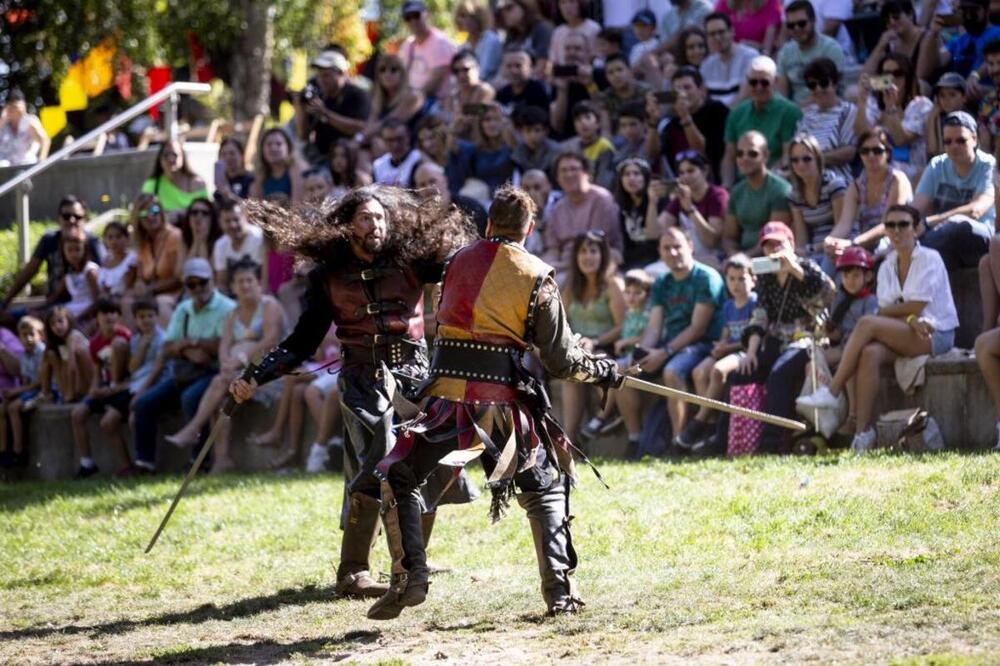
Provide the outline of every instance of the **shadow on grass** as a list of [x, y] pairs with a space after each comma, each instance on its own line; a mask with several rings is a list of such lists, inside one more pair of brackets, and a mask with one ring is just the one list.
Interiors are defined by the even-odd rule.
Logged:
[[104, 666], [121, 666], [125, 664], [181, 664], [185, 663], [262, 664], [273, 664], [285, 662], [297, 655], [338, 662], [352, 656], [351, 651], [339, 652], [344, 649], [374, 642], [382, 635], [380, 631], [355, 630], [338, 636], [321, 637], [286, 643], [269, 640], [262, 640], [255, 643], [234, 643], [198, 648], [167, 650], [154, 655], [152, 660], [133, 660], [97, 662]]
[[333, 586], [311, 586], [283, 589], [269, 595], [242, 599], [225, 605], [205, 604], [189, 610], [164, 614], [141, 619], [123, 619], [101, 624], [91, 625], [37, 626], [13, 630], [0, 631], [0, 641], [39, 638], [60, 634], [66, 635], [87, 634], [96, 638], [104, 635], [125, 633], [138, 628], [184, 624], [196, 624], [211, 621], [228, 621], [252, 616], [272, 611], [282, 607], [332, 601], [338, 599]]

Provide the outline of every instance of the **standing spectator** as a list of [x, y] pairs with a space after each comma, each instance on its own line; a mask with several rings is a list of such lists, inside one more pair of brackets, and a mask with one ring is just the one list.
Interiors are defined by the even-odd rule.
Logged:
[[[691, 150], [706, 156], [711, 166], [711, 179], [717, 180], [726, 148], [725, 135], [729, 110], [723, 103], [709, 98], [699, 70], [691, 67], [681, 67], [673, 74], [672, 87], [677, 97], [673, 107], [674, 113], [656, 139], [656, 134], [647, 135], [647, 149], [653, 157], [663, 156], [674, 173], [678, 170], [677, 156]], [[655, 99], [647, 96], [647, 113], [656, 108]]]
[[553, 206], [543, 235], [545, 250], [542, 259], [564, 276], [571, 266], [573, 241], [579, 234], [594, 230], [603, 230], [614, 254], [616, 263], [620, 263], [623, 250], [623, 243], [620, 233], [619, 210], [611, 194], [604, 188], [591, 183], [586, 157], [579, 153], [563, 152], [556, 158], [554, 167], [558, 184], [565, 196]]
[[[44, 324], [33, 316], [24, 316], [18, 321], [17, 328], [21, 351], [17, 356], [20, 384], [17, 388], [6, 388], [0, 395], [3, 399], [0, 403], [4, 411], [4, 436], [0, 441], [0, 467], [25, 467], [27, 463], [27, 453], [24, 447], [25, 435], [22, 418], [22, 413], [27, 405], [33, 403], [40, 390], [40, 371], [45, 352], [44, 333]], [[5, 434], [9, 423], [11, 438], [8, 445]], [[7, 353], [18, 348], [12, 344], [6, 346]]]
[[641, 268], [658, 260], [658, 241], [661, 231], [658, 221], [658, 204], [667, 194], [666, 186], [660, 181], [652, 181], [649, 163], [640, 158], [628, 158], [618, 164], [614, 195], [620, 211], [621, 233], [624, 245], [622, 269]]
[[703, 155], [693, 151], [687, 151], [678, 155], [676, 196], [672, 197], [659, 218], [664, 228], [677, 226], [683, 229], [692, 242], [694, 260], [717, 269], [724, 255], [721, 242], [729, 199], [729, 192], [709, 181], [709, 164]]
[[143, 183], [141, 192], [155, 196], [159, 201], [170, 222], [177, 221], [195, 198], [208, 198], [208, 192], [204, 180], [192, 171], [187, 157], [179, 140], [171, 139], [162, 144], [157, 155], [152, 176]]
[[595, 101], [601, 110], [601, 124], [603, 132], [606, 136], [613, 136], [617, 127], [622, 108], [628, 104], [635, 103], [642, 104], [650, 90], [648, 85], [635, 79], [624, 55], [616, 55], [608, 58], [605, 62], [605, 71], [609, 84], [608, 88], [595, 96]]
[[493, 28], [493, 18], [489, 5], [481, 0], [460, 0], [454, 9], [454, 22], [457, 29], [467, 35], [467, 41], [461, 46], [474, 52], [478, 63], [481, 77], [485, 81], [491, 81], [499, 71], [503, 46], [500, 38]]
[[129, 246], [130, 235], [127, 226], [117, 221], [111, 221], [105, 227], [103, 233], [103, 240], [106, 250], [106, 256], [104, 264], [99, 267], [97, 279], [99, 296], [119, 302], [126, 291], [134, 283], [137, 259], [135, 253]]
[[132, 304], [139, 299], [155, 299], [159, 308], [161, 323], [169, 320], [181, 288], [179, 255], [181, 251], [182, 233], [177, 227], [168, 224], [160, 203], [155, 195], [141, 194], [133, 205], [130, 226], [135, 230], [137, 263], [136, 280], [123, 298], [123, 308], [130, 312]]
[[[219, 223], [217, 207], [206, 199], [196, 199], [189, 207], [185, 216], [182, 220], [180, 227], [182, 239], [182, 247], [178, 255], [178, 275], [184, 263], [188, 258], [199, 257], [210, 261], [215, 243], [223, 233]], [[221, 202], [228, 201], [224, 198]]]
[[452, 127], [462, 139], [467, 139], [471, 137], [478, 113], [483, 105], [492, 102], [495, 96], [492, 86], [480, 80], [479, 65], [474, 52], [467, 50], [461, 50], [452, 58], [451, 71], [455, 79], [455, 85], [447, 100], [445, 111], [459, 121]]
[[163, 354], [169, 361], [169, 372], [152, 384], [133, 401], [136, 457], [134, 464], [141, 471], [150, 472], [155, 471], [157, 421], [160, 413], [179, 399], [185, 418], [189, 420], [193, 417], [201, 398], [217, 371], [216, 359], [225, 318], [236, 304], [213, 287], [211, 265], [205, 259], [193, 258], [185, 262], [183, 270], [184, 286], [191, 297], [183, 301], [173, 313], [165, 338]]
[[234, 266], [242, 262], [250, 261], [259, 266], [264, 266], [266, 262], [263, 234], [262, 230], [248, 220], [242, 203], [230, 199], [219, 207], [220, 226], [223, 232], [213, 245], [211, 260], [216, 284], [221, 285], [229, 285], [232, 277], [231, 272]]
[[819, 58], [826, 58], [833, 62], [837, 70], [843, 69], [845, 65], [844, 53], [836, 40], [817, 31], [815, 10], [810, 0], [795, 0], [786, 7], [786, 27], [791, 37], [777, 53], [778, 89], [783, 94], [802, 106], [810, 94], [809, 88], [805, 85], [804, 72], [809, 63]]
[[590, 0], [559, 0], [557, 4], [558, 13], [564, 22], [556, 27], [552, 33], [548, 55], [550, 61], [559, 63], [565, 61], [565, 55], [563, 47], [566, 38], [572, 34], [583, 36], [587, 42], [589, 52], [595, 53], [595, 41], [601, 29], [601, 25], [586, 16], [590, 4]]
[[573, 124], [576, 135], [563, 143], [562, 149], [583, 153], [590, 165], [590, 176], [592, 181], [602, 187], [609, 188], [613, 186], [614, 178], [614, 147], [609, 138], [601, 134], [601, 125], [597, 107], [590, 102], [581, 101], [573, 109]]
[[425, 6], [422, 0], [407, 0], [402, 7], [402, 14], [410, 34], [401, 45], [399, 55], [406, 64], [409, 85], [421, 91], [428, 97], [441, 100], [446, 97], [450, 89], [450, 85], [448, 68], [456, 49], [454, 45], [443, 32], [429, 25]]
[[811, 135], [797, 135], [790, 144], [791, 182], [793, 187], [788, 199], [791, 211], [796, 250], [821, 265], [828, 274], [833, 274], [836, 268], [831, 262], [826, 266], [825, 241], [841, 216], [846, 185], [840, 176], [825, 168], [825, 161], [816, 140]]
[[731, 109], [726, 121], [725, 132], [726, 150], [722, 166], [722, 185], [731, 186], [734, 180], [736, 141], [751, 129], [759, 132], [766, 140], [769, 167], [786, 165], [786, 149], [788, 143], [794, 135], [796, 126], [803, 113], [798, 106], [775, 91], [776, 64], [769, 57], [761, 56], [753, 60], [747, 78], [751, 96]]
[[990, 0], [960, 0], [958, 8], [964, 30], [944, 44], [941, 36], [944, 20], [939, 14], [934, 17], [920, 47], [917, 69], [919, 78], [926, 80], [934, 80], [934, 73], [944, 69], [955, 72], [966, 77], [982, 66], [984, 59], [984, 48], [989, 42], [1000, 39], [1000, 27], [989, 23]]
[[586, 40], [582, 35], [572, 33], [567, 38], [563, 46], [565, 61], [557, 62], [553, 70], [553, 78], [554, 98], [550, 105], [550, 123], [557, 138], [566, 139], [572, 135], [572, 114], [578, 103], [591, 100], [599, 90]]
[[826, 410], [837, 408], [849, 381], [856, 378], [857, 405], [856, 410], [856, 432], [851, 447], [857, 453], [868, 452], [875, 444], [875, 408], [881, 367], [901, 357], [943, 354], [952, 348], [955, 330], [959, 323], [944, 263], [936, 251], [917, 243], [916, 228], [920, 222], [921, 213], [910, 206], [894, 206], [889, 209], [885, 224], [893, 248], [878, 270], [877, 287], [879, 314], [862, 317], [845, 345], [840, 363], [829, 386], [822, 386], [810, 396], [799, 398], [798, 405]]
[[934, 104], [920, 93], [919, 82], [915, 76], [910, 61], [900, 54], [887, 54], [879, 65], [879, 75], [891, 75], [894, 81], [886, 90], [873, 92], [871, 85], [872, 78], [864, 75], [859, 78], [858, 110], [855, 121], [855, 133], [860, 135], [875, 125], [886, 127], [893, 142], [892, 160], [914, 182], [927, 164], [926, 128], [928, 115]]
[[88, 326], [94, 314], [95, 302], [99, 294], [98, 279], [99, 267], [97, 263], [88, 259], [84, 235], [78, 231], [62, 237], [63, 259], [66, 270], [61, 289], [47, 296], [46, 306], [62, 302], [75, 320], [83, 326]]
[[49, 152], [50, 140], [38, 117], [28, 113], [24, 94], [19, 89], [13, 89], [8, 92], [6, 101], [0, 115], [0, 167], [33, 164]]
[[745, 81], [753, 60], [760, 54], [756, 49], [735, 41], [731, 18], [726, 13], [714, 12], [705, 18], [705, 29], [710, 53], [702, 63], [699, 69], [710, 97], [730, 107], [743, 99], [744, 95], [740, 90]]
[[560, 149], [558, 143], [549, 139], [548, 114], [540, 108], [531, 106], [523, 106], [515, 109], [512, 120], [518, 138], [517, 143], [511, 155], [511, 159], [522, 174], [533, 169], [537, 169], [547, 172], [551, 169], [553, 161]]
[[57, 306], [49, 311], [45, 319], [45, 352], [39, 373], [41, 385], [37, 401], [42, 403], [55, 402], [70, 404], [83, 398], [90, 386], [94, 371], [94, 367], [89, 355], [89, 343], [87, 338], [76, 326], [72, 316], [65, 307]]
[[854, 126], [857, 107], [853, 104], [840, 99], [837, 92], [840, 75], [837, 65], [829, 58], [816, 58], [805, 67], [803, 77], [811, 98], [803, 107], [803, 115], [797, 125], [797, 133], [808, 134], [815, 138], [822, 152], [826, 166], [847, 181], [852, 176], [850, 167], [856, 156]]
[[924, 172], [916, 189], [913, 205], [924, 217], [927, 230], [921, 238], [922, 244], [939, 252], [948, 270], [978, 266], [979, 260], [987, 251], [994, 232], [995, 202], [993, 178], [996, 162], [993, 157], [977, 149], [976, 121], [965, 111], [956, 111], [945, 117], [943, 131], [945, 154], [934, 157]]
[[791, 221], [788, 200], [792, 186], [783, 178], [767, 169], [768, 149], [764, 136], [757, 131], [749, 131], [740, 138], [735, 154], [738, 168], [743, 178], [731, 190], [723, 233], [723, 247], [727, 256], [742, 251], [752, 255], [759, 255], [761, 251], [758, 241], [762, 228], [770, 221], [777, 221], [786, 224]]
[[883, 23], [886, 27], [864, 65], [862, 72], [868, 75], [875, 74], [882, 59], [887, 53], [898, 53], [904, 55], [912, 62], [917, 62], [920, 46], [924, 39], [926, 31], [916, 23], [916, 17], [912, 0], [888, 0], [881, 5], [880, 14]]
[[409, 128], [403, 121], [389, 116], [382, 124], [380, 132], [380, 139], [387, 148], [387, 152], [373, 162], [373, 179], [375, 183], [404, 187], [408, 187], [412, 180], [412, 171], [422, 157], [420, 151], [411, 146], [411, 138]]
[[715, 12], [726, 14], [732, 22], [735, 40], [757, 49], [764, 55], [770, 55], [774, 52], [780, 30], [782, 17], [782, 8], [780, 0], [716, 0]]
[[305, 149], [306, 157], [310, 163], [319, 163], [328, 156], [332, 145], [339, 139], [352, 137], [364, 129], [369, 112], [370, 100], [368, 93], [349, 81], [350, 64], [344, 53], [330, 44], [310, 62], [316, 74], [298, 95], [293, 96], [295, 107], [296, 133], [306, 144]]
[[412, 131], [434, 105], [422, 92], [409, 84], [406, 67], [400, 57], [394, 54], [379, 54], [377, 62], [371, 109], [365, 131], [365, 138], [373, 142], [373, 154], [381, 155], [386, 147], [378, 141], [378, 135], [382, 122], [390, 118], [402, 120]]
[[665, 11], [661, 15], [659, 33], [663, 43], [663, 49], [672, 50], [676, 45], [678, 37], [685, 28], [700, 27], [704, 24], [705, 19], [712, 11], [712, 3], [708, 0], [671, 0]]
[[503, 77], [507, 83], [497, 93], [496, 101], [504, 107], [507, 113], [512, 113], [519, 107], [530, 106], [540, 108], [548, 114], [550, 101], [548, 92], [543, 81], [533, 77], [533, 57], [524, 46], [515, 43], [507, 46], [504, 50], [502, 59]]
[[553, 29], [551, 22], [547, 20], [540, 10], [538, 0], [498, 0], [497, 7], [506, 35], [506, 45], [518, 45], [532, 55], [536, 79], [543, 79], [548, 69], [548, 57]]
[[633, 32], [636, 36], [637, 42], [629, 52], [629, 66], [633, 68], [637, 67], [641, 59], [648, 54], [654, 54], [660, 46], [660, 42], [656, 37], [656, 16], [653, 11], [646, 7], [637, 11], [633, 16], [631, 22]]
[[675, 62], [678, 67], [692, 67], [698, 70], [708, 54], [707, 37], [703, 29], [699, 26], [692, 26], [684, 29], [677, 38], [677, 43], [674, 50]]
[[254, 180], [254, 175], [245, 168], [245, 149], [243, 143], [237, 138], [231, 136], [226, 138], [220, 143], [219, 152], [219, 159], [216, 163], [215, 174], [215, 189], [214, 197], [217, 201], [226, 198], [236, 198], [243, 199], [248, 197]]
[[255, 180], [251, 190], [253, 197], [281, 201], [293, 204], [299, 204], [303, 198], [302, 183], [302, 174], [305, 168], [297, 156], [291, 137], [283, 128], [275, 127], [263, 132], [257, 155], [257, 164], [255, 170]]
[[943, 121], [952, 112], [966, 110], [968, 105], [966, 92], [967, 88], [966, 80], [960, 75], [954, 72], [946, 72], [938, 80], [934, 87], [934, 103], [931, 111], [928, 115], [925, 134], [927, 138], [927, 150], [928, 160], [944, 152], [943, 140]]

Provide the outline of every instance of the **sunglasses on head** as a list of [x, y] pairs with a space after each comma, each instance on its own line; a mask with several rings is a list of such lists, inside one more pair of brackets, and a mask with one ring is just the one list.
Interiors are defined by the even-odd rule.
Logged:
[[808, 20], [801, 20], [799, 21], [787, 21], [785, 25], [790, 30], [800, 29], [804, 28], [808, 26], [809, 22]]
[[806, 87], [810, 90], [814, 90], [818, 88], [826, 88], [830, 85], [831, 81], [828, 79], [820, 79], [816, 80], [806, 80]]
[[158, 216], [162, 211], [161, 206], [155, 204], [142, 211], [138, 215], [139, 219], [146, 219], [152, 216]]
[[595, 230], [590, 230], [580, 235], [590, 241], [599, 242], [604, 241], [606, 237], [605, 231], [600, 229], [593, 229]]
[[701, 154], [694, 150], [687, 150], [679, 152], [675, 155], [674, 163], [679, 163], [682, 161], [701, 157]]
[[876, 147], [863, 147], [858, 150], [859, 154], [863, 156], [868, 155], [880, 156], [886, 153], [887, 149], [881, 146]]
[[748, 157], [754, 159], [758, 158], [761, 153], [756, 150], [736, 150], [736, 157], [739, 158]]
[[80, 221], [85, 219], [85, 216], [71, 212], [64, 212], [60, 214], [62, 219], [69, 221]]
[[758, 87], [762, 87], [766, 88], [771, 86], [771, 81], [767, 79], [748, 79], [749, 85], [754, 88]]
[[901, 219], [896, 221], [887, 221], [884, 223], [884, 227], [889, 230], [900, 230], [905, 229], [910, 227], [912, 223], [910, 220], [902, 221]]
[[186, 288], [190, 290], [198, 289], [206, 286], [209, 282], [209, 280], [200, 278], [187, 278], [184, 283]]
[[792, 164], [801, 163], [806, 164], [811, 163], [815, 160], [812, 155], [803, 155], [805, 156], [790, 157], [789, 160]]

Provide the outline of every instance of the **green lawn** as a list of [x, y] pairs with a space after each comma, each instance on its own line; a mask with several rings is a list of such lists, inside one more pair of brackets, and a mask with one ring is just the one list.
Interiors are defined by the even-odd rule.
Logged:
[[[342, 487], [341, 477], [238, 476], [198, 479], [151, 556], [141, 553], [180, 480], [0, 485], [0, 663], [157, 661], [229, 663], [328, 660], [474, 663], [796, 663], [1000, 664], [1000, 456], [947, 454], [919, 458], [898, 456], [760, 459], [690, 463], [602, 463], [611, 491], [603, 490], [585, 470], [584, 487], [574, 495], [575, 538], [582, 562], [577, 578], [588, 607], [578, 616], [545, 621], [527, 523], [518, 509], [496, 526], [487, 524], [487, 501], [442, 509], [429, 555], [454, 571], [435, 577], [428, 602], [387, 624], [365, 620], [366, 602], [334, 600], [332, 591], [339, 536], [333, 525]], [[379, 543], [377, 569], [387, 570], [384, 542]]]

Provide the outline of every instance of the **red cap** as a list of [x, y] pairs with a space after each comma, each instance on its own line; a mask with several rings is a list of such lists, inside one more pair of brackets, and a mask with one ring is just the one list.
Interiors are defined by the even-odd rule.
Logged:
[[761, 229], [759, 236], [759, 241], [762, 245], [764, 241], [773, 240], [777, 240], [782, 241], [786, 240], [794, 244], [794, 235], [791, 229], [785, 223], [778, 221], [768, 221]]
[[846, 247], [843, 252], [836, 260], [836, 269], [839, 270], [851, 267], [859, 267], [868, 270], [872, 270], [874, 266], [874, 261], [872, 256], [865, 248], [855, 245]]

